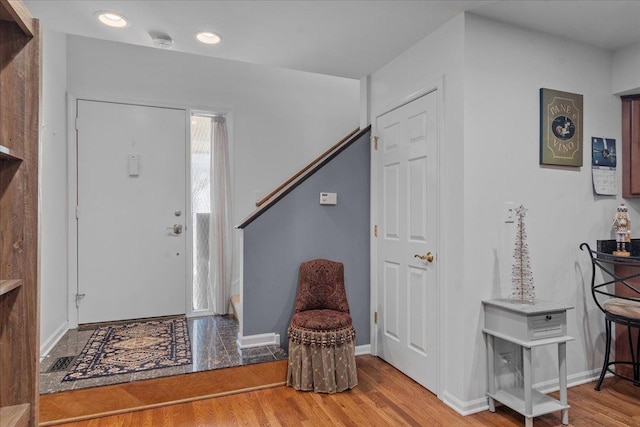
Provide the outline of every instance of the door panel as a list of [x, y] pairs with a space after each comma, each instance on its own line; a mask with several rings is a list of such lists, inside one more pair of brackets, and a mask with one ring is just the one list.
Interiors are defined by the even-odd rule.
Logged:
[[399, 265], [395, 263], [385, 262], [384, 285], [384, 307], [383, 314], [385, 319], [384, 326], [385, 335], [397, 341], [399, 338], [399, 292]]
[[[85, 296], [79, 300], [79, 323], [87, 323], [149, 317], [185, 313], [186, 272], [185, 239], [186, 176], [185, 172], [186, 122], [184, 110], [114, 103], [78, 100], [78, 113], [78, 293]], [[183, 226], [179, 235], [170, 229], [175, 223]]]
[[438, 140], [437, 123], [437, 93], [433, 92], [377, 118], [377, 130], [382, 148], [377, 157], [377, 173], [381, 180], [381, 192], [376, 210], [381, 224], [377, 248], [378, 304], [378, 355], [433, 392], [437, 392], [437, 336], [438, 286], [435, 265], [413, 255], [424, 255], [437, 249], [437, 167], [436, 157]]
[[423, 268], [409, 267], [408, 302], [408, 319], [416, 318], [414, 322], [408, 321], [408, 344], [410, 349], [417, 352], [426, 357], [428, 348], [427, 341], [426, 307], [427, 301], [427, 271]]
[[415, 242], [426, 242], [427, 238], [427, 219], [424, 214], [426, 211], [427, 189], [425, 188], [427, 173], [427, 157], [420, 157], [409, 161], [409, 183], [408, 187], [409, 205], [408, 209], [409, 217], [408, 227], [409, 233], [409, 239]]
[[398, 197], [400, 180], [398, 164], [392, 164], [390, 165], [385, 165], [384, 172], [384, 196], [386, 203], [384, 208], [383, 227], [386, 239], [399, 239], [400, 217], [400, 209]]

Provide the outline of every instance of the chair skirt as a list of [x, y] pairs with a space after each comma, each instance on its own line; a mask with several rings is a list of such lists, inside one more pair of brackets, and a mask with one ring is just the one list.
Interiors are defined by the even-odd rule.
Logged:
[[355, 356], [355, 341], [338, 342], [322, 345], [305, 343], [300, 340], [289, 338], [289, 360], [287, 378], [287, 385], [297, 390], [312, 391], [319, 393], [332, 393], [341, 392], [354, 387], [358, 384]]

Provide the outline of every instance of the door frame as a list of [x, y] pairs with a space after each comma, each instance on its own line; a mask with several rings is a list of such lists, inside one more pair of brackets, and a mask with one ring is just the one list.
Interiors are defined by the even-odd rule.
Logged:
[[[436, 396], [441, 399], [445, 376], [442, 368], [446, 368], [444, 353], [444, 311], [445, 295], [442, 289], [442, 285], [445, 281], [444, 257], [442, 255], [445, 249], [445, 228], [442, 221], [447, 215], [442, 196], [444, 163], [443, 165], [442, 147], [444, 138], [443, 89], [443, 79], [441, 78], [418, 90], [373, 111], [371, 115], [372, 136], [378, 136], [377, 119], [381, 116], [432, 92], [436, 92], [438, 137], [436, 151], [437, 182], [436, 197], [438, 208], [436, 212], [438, 227], [436, 231], [436, 241], [434, 249], [436, 256], [435, 271], [436, 277], [437, 311], [436, 315], [437, 321], [435, 327], [436, 339], [439, 348], [435, 355], [437, 374]], [[378, 286], [377, 267], [378, 239], [374, 234], [372, 229], [370, 244], [370, 265], [371, 289], [370, 293], [371, 309], [371, 351], [372, 355], [378, 355], [378, 325], [374, 320], [374, 314], [378, 306]], [[380, 186], [377, 168], [378, 160], [377, 156], [378, 152], [371, 143], [371, 164], [370, 225], [379, 224], [377, 212], [378, 197]]]
[[68, 298], [67, 307], [68, 329], [74, 329], [78, 327], [79, 312], [75, 296], [78, 291], [78, 227], [75, 209], [78, 201], [78, 166], [76, 120], [77, 112], [77, 101], [81, 100], [99, 102], [114, 103], [183, 110], [185, 115], [185, 160], [185, 181], [186, 185], [185, 192], [187, 198], [185, 209], [185, 231], [188, 231], [186, 238], [185, 275], [186, 286], [185, 299], [185, 311], [187, 317], [204, 316], [214, 312], [199, 311], [194, 313], [191, 308], [192, 292], [192, 275], [193, 251], [190, 196], [191, 197], [190, 173], [191, 169], [190, 160], [191, 137], [190, 132], [190, 119], [192, 113], [200, 112], [216, 112], [227, 117], [230, 164], [231, 162], [231, 190], [233, 195], [235, 180], [233, 162], [233, 113], [231, 109], [224, 107], [197, 107], [131, 98], [102, 96], [93, 94], [75, 93], [67, 91], [66, 95], [67, 109], [67, 216], [67, 228], [68, 284], [67, 288]]

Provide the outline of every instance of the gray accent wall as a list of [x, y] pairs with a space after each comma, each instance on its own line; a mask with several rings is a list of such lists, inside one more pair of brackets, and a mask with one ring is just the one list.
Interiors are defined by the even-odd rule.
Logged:
[[[244, 268], [243, 275], [243, 336], [275, 332], [280, 334], [282, 347], [288, 348], [287, 330], [293, 311], [297, 290], [299, 265], [303, 262], [318, 258], [324, 258], [344, 263], [345, 285], [356, 335], [356, 345], [370, 344], [370, 132], [367, 132], [256, 219], [244, 228], [243, 243]], [[319, 205], [320, 192], [337, 192], [337, 205]]]

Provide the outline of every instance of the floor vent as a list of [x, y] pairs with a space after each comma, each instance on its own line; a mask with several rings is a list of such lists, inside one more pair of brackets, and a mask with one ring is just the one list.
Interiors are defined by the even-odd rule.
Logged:
[[75, 360], [76, 356], [65, 356], [57, 359], [49, 369], [47, 372], [56, 372], [67, 371], [73, 362]]

